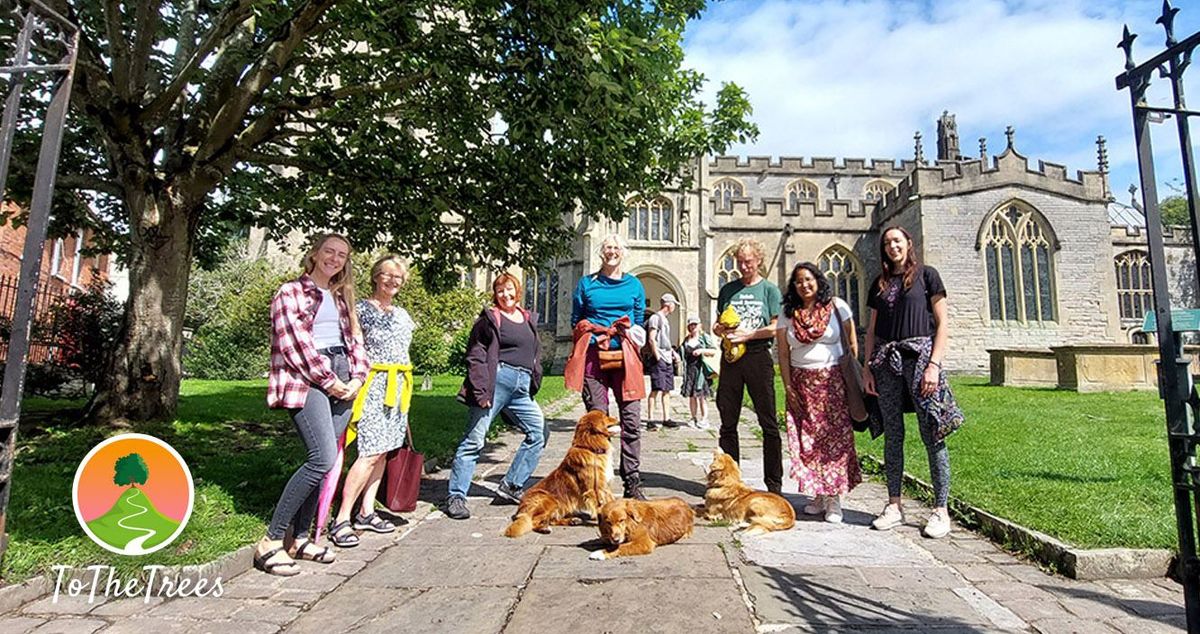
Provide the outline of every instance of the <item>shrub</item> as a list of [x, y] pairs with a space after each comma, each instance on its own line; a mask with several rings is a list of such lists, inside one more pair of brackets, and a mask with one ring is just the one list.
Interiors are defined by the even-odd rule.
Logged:
[[123, 305], [111, 293], [112, 283], [95, 275], [85, 290], [71, 292], [66, 300], [51, 309], [49, 323], [50, 340], [56, 342], [60, 354], [50, 363], [89, 383], [95, 383], [116, 343], [123, 317]]
[[277, 269], [266, 259], [245, 257], [235, 245], [213, 271], [195, 270], [190, 281], [188, 311], [184, 321], [194, 332], [185, 345], [184, 368], [189, 375], [201, 378], [232, 380], [261, 377], [269, 369], [270, 339], [270, 302], [277, 289], [292, 272]]

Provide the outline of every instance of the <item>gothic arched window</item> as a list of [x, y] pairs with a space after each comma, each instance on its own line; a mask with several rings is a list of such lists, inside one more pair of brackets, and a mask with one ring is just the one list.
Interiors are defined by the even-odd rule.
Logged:
[[648, 200], [641, 197], [636, 197], [627, 203], [628, 212], [627, 221], [629, 241], [638, 241], [673, 242], [674, 234], [674, 213], [670, 202], [661, 196]]
[[553, 327], [557, 322], [557, 303], [559, 275], [556, 267], [551, 264], [541, 268], [526, 270], [524, 282], [524, 305], [526, 309], [536, 312], [539, 326], [546, 325]]
[[1118, 294], [1119, 315], [1122, 320], [1142, 320], [1146, 313], [1153, 310], [1153, 296], [1150, 263], [1146, 252], [1134, 250], [1122, 253], [1115, 258], [1115, 266]]
[[785, 193], [789, 210], [796, 211], [799, 209], [799, 204], [802, 200], [817, 203], [819, 190], [816, 184], [811, 181], [801, 179], [789, 183], [785, 189]]
[[744, 188], [741, 183], [735, 180], [726, 178], [716, 182], [713, 187], [713, 198], [716, 204], [716, 209], [724, 211], [732, 210], [732, 198], [744, 197]]
[[889, 183], [881, 180], [876, 180], [868, 183], [864, 189], [864, 199], [869, 202], [881, 203], [888, 192], [895, 188]]
[[726, 283], [740, 278], [740, 272], [737, 267], [733, 249], [731, 249], [722, 256], [718, 262], [717, 271], [717, 279], [718, 287], [724, 286]]
[[1031, 209], [1017, 204], [1010, 204], [1003, 207], [991, 216], [981, 242], [985, 257], [990, 316], [992, 320], [1035, 322], [1055, 320], [1055, 292], [1049, 228], [1042, 216]]
[[823, 252], [817, 261], [818, 267], [822, 271], [832, 287], [834, 294], [847, 302], [857, 315], [862, 313], [861, 299], [862, 295], [862, 268], [855, 257], [847, 250], [841, 246], [835, 245]]

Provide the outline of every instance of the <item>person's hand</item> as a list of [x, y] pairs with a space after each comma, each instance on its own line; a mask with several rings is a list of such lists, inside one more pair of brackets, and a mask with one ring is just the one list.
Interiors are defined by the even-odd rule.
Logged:
[[347, 384], [347, 400], [351, 400], [355, 398], [363, 386], [363, 382], [358, 379], [353, 379]]
[[713, 325], [713, 334], [720, 336], [725, 335], [727, 331], [727, 327], [723, 324], [718, 322]]
[[738, 329], [728, 334], [727, 339], [732, 343], [737, 344], [749, 341], [753, 331], [741, 329]]
[[874, 396], [878, 396], [873, 375], [869, 367], [864, 365], [862, 375], [863, 385], [863, 389], [866, 393]]
[[938, 385], [940, 375], [940, 371], [938, 367], [930, 362], [927, 366], [922, 378], [920, 389], [922, 397], [931, 397], [936, 390]]
[[348, 389], [348, 385], [344, 383], [339, 379], [336, 379], [334, 384], [327, 390], [327, 393], [334, 398], [341, 400], [347, 400]]
[[479, 407], [483, 409], [490, 409], [491, 405], [492, 404], [490, 400], [486, 400], [479, 403]]
[[785, 398], [787, 403], [792, 403], [797, 402], [799, 395], [797, 390], [787, 381], [784, 382], [785, 388]]

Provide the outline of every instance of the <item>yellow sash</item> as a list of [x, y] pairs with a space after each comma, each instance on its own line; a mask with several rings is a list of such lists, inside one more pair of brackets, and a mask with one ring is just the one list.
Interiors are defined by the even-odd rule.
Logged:
[[[353, 405], [351, 422], [346, 433], [346, 446], [355, 440], [357, 433], [357, 423], [362, 417], [364, 406], [371, 384], [377, 374], [386, 373], [387, 379], [384, 403], [387, 407], [395, 408], [399, 404], [401, 414], [409, 411], [413, 389], [412, 364], [372, 364], [364, 384], [357, 395]], [[404, 376], [403, 386], [399, 386], [399, 376], [402, 372]]]

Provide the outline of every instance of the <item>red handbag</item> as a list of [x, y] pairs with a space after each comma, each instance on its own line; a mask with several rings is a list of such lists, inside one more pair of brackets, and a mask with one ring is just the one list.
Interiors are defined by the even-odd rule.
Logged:
[[423, 470], [424, 456], [412, 447], [411, 422], [407, 434], [407, 444], [388, 453], [384, 474], [377, 493], [377, 499], [386, 508], [395, 513], [415, 511], [420, 488], [420, 483]]

